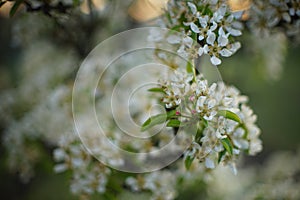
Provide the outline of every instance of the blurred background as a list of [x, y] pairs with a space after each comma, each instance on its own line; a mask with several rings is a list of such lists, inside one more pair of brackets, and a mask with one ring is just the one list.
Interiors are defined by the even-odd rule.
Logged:
[[[166, 1], [156, 0], [115, 1], [103, 0], [84, 1], [81, 7], [68, 11], [66, 16], [64, 12], [53, 13], [49, 16], [45, 11], [35, 12], [25, 12], [21, 6], [13, 17], [9, 17], [9, 11], [12, 5], [10, 1], [0, 8], [0, 100], [1, 108], [0, 135], [2, 139], [6, 131], [15, 125], [13, 124], [27, 114], [39, 100], [46, 97], [42, 90], [47, 90], [46, 93], [59, 84], [72, 85], [78, 68], [84, 58], [95, 45], [107, 38], [122, 31], [138, 27], [155, 25], [153, 19], [162, 14]], [[246, 165], [263, 164], [268, 156], [275, 152], [283, 150], [295, 151], [300, 145], [299, 119], [300, 108], [299, 104], [300, 100], [299, 78], [300, 70], [300, 46], [280, 37], [264, 41], [246, 32], [239, 38], [243, 46], [234, 56], [224, 59], [224, 63], [219, 67], [223, 80], [227, 83], [234, 85], [250, 98], [250, 105], [258, 116], [258, 124], [262, 130], [263, 152], [256, 157], [244, 157]], [[69, 180], [70, 174], [66, 173], [54, 175], [52, 158], [53, 145], [48, 143], [38, 148], [42, 152], [35, 167], [35, 177], [29, 182], [25, 183], [20, 180], [18, 174], [9, 170], [5, 140], [1, 139], [0, 152], [0, 196], [4, 199], [43, 199], [47, 200], [56, 199], [78, 199], [69, 192]], [[59, 77], [50, 71], [55, 69], [55, 73], [66, 73], [55, 83], [47, 83], [47, 89], [43, 88], [43, 82], [48, 76]], [[32, 71], [39, 69], [48, 69], [41, 75]], [[31, 84], [38, 88], [31, 90]], [[22, 90], [23, 94], [16, 94]], [[137, 196], [138, 200], [144, 196]], [[38, 145], [34, 143], [30, 145]]]

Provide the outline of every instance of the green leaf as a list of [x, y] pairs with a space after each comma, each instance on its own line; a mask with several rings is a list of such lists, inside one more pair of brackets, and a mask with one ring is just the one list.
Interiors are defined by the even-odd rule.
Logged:
[[221, 151], [218, 155], [219, 156], [218, 159], [218, 163], [220, 163], [222, 158], [226, 153], [226, 150]]
[[243, 124], [243, 123], [239, 116], [236, 114], [230, 111], [226, 110], [221, 110], [219, 111], [218, 112], [218, 113], [220, 116], [224, 116], [225, 118], [233, 120], [241, 124]]
[[233, 146], [229, 138], [225, 138], [221, 140], [222, 144], [226, 150], [230, 155], [233, 155]]
[[179, 25], [174, 26], [171, 30], [178, 31], [180, 31], [180, 28], [183, 26]]
[[155, 92], [164, 93], [165, 95], [165, 91], [161, 88], [151, 88], [147, 90], [150, 92]]
[[187, 170], [189, 170], [192, 163], [195, 157], [187, 156], [185, 160], [185, 166]]
[[243, 136], [243, 139], [247, 139], [248, 137], [249, 132], [246, 126], [244, 125], [246, 124], [242, 124], [241, 126], [244, 130], [245, 132]]
[[191, 62], [188, 61], [186, 67], [187, 74], [188, 73], [194, 74], [195, 69], [194, 68], [194, 67]]
[[167, 114], [160, 114], [153, 116], [146, 120], [143, 124], [141, 128], [141, 131], [145, 131], [150, 128], [156, 125], [166, 122], [167, 118]]
[[142, 132], [145, 131], [150, 128], [156, 125], [161, 124], [165, 122], [169, 119], [175, 115], [176, 115], [176, 110], [172, 110], [170, 111], [165, 114], [157, 114], [159, 115], [152, 116], [143, 123], [141, 129]]
[[195, 41], [197, 41], [197, 33], [196, 33], [192, 31], [191, 38]]
[[179, 120], [175, 119], [172, 119], [167, 123], [167, 127], [180, 127], [181, 122]]
[[10, 11], [10, 14], [9, 12], [10, 17], [13, 17], [16, 12], [21, 4], [22, 4], [24, 0], [17, 0], [14, 4]]
[[206, 119], [202, 118], [201, 117], [201, 121], [203, 122], [204, 127], [208, 127], [208, 121]]
[[198, 127], [197, 130], [196, 134], [195, 139], [196, 142], [200, 142], [200, 141], [202, 134], [203, 131]]
[[176, 115], [176, 110], [171, 110], [167, 112], [167, 118], [169, 119], [175, 115]]

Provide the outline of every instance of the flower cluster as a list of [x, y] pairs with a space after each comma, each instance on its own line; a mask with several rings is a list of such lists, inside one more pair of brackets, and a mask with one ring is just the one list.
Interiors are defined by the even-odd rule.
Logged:
[[[34, 174], [35, 164], [39, 162], [42, 156], [43, 149], [39, 144], [41, 140], [49, 145], [56, 145], [60, 134], [70, 129], [72, 122], [70, 116], [69, 97], [71, 93], [71, 89], [69, 86], [62, 84], [74, 69], [74, 64], [76, 60], [72, 52], [65, 49], [57, 50], [54, 45], [48, 42], [43, 42], [39, 41], [28, 45], [22, 61], [22, 76], [18, 81], [18, 85], [14, 88], [1, 91], [0, 97], [1, 101], [0, 106], [0, 122], [5, 124], [3, 134], [1, 138], [7, 153], [7, 162], [11, 171], [18, 172], [23, 182], [29, 181]], [[40, 53], [35, 52], [37, 47]]]
[[72, 134], [66, 135], [61, 138], [59, 143], [59, 147], [54, 150], [54, 159], [57, 163], [54, 168], [55, 172], [59, 173], [63, 172], [67, 170], [70, 170], [74, 173], [72, 174], [73, 178], [71, 184], [71, 191], [75, 194], [79, 194], [87, 196], [92, 194], [96, 192], [100, 193], [104, 193], [106, 190], [106, 186], [111, 170], [104, 165], [97, 161], [94, 161], [93, 157], [85, 150], [83, 146], [80, 142], [76, 140], [76, 136]]
[[265, 36], [269, 36], [270, 32], [276, 29], [280, 29], [285, 32], [287, 36], [291, 37], [295, 37], [299, 35], [300, 25], [300, 2], [297, 0], [273, 0], [261, 1], [255, 0], [257, 1], [253, 1], [252, 6], [250, 10], [250, 18], [248, 21], [249, 26], [253, 32], [257, 34], [261, 34]]
[[185, 161], [188, 168], [195, 158], [200, 162], [204, 162], [207, 168], [215, 168], [217, 164], [221, 162], [230, 166], [235, 170], [235, 161], [243, 150], [251, 155], [254, 155], [262, 150], [261, 140], [259, 139], [260, 131], [256, 124], [256, 116], [250, 108], [246, 105], [247, 97], [240, 94], [239, 90], [234, 87], [225, 85], [224, 83], [220, 82], [209, 85], [207, 80], [201, 74], [196, 76], [182, 71], [175, 71], [173, 80], [165, 82], [162, 87], [164, 94], [162, 101], [165, 105], [166, 109], [176, 111], [176, 113], [168, 123], [170, 126], [183, 127], [189, 127], [194, 126], [196, 131], [193, 136], [193, 141], [190, 147], [185, 154]]
[[[81, 141], [74, 135], [71, 105], [71, 86], [75, 63], [74, 52], [58, 51], [56, 47], [48, 43], [31, 43], [31, 38], [27, 39], [31, 48], [26, 50], [23, 62], [22, 77], [17, 87], [0, 94], [0, 122], [5, 123], [3, 138], [8, 157], [10, 168], [20, 173], [25, 182], [34, 175], [34, 164], [40, 160], [44, 144], [54, 147], [53, 157], [55, 162], [54, 171], [60, 173], [68, 171], [72, 172], [71, 192], [88, 197], [95, 193], [111, 193], [110, 189], [117, 189], [115, 185], [109, 187], [115, 171], [104, 164], [114, 167], [132, 164], [122, 154], [110, 146], [114, 145], [125, 151], [147, 153], [161, 149], [172, 141], [176, 134], [176, 141], [170, 145], [172, 153], [192, 141], [182, 157], [174, 165], [162, 170], [132, 177], [118, 177], [134, 191], [150, 191], [153, 199], [175, 199], [178, 193], [176, 186], [181, 181], [191, 182], [195, 179], [203, 179], [220, 163], [231, 166], [235, 172], [235, 163], [242, 151], [255, 156], [262, 148], [259, 129], [256, 125], [256, 117], [246, 104], [247, 100], [236, 88], [220, 83], [209, 84], [203, 75], [197, 75], [181, 71], [175, 71], [175, 76], [163, 82], [162, 87], [155, 89], [164, 95], [156, 108], [153, 102], [157, 103], [156, 97], [147, 91], [132, 93], [130, 101], [126, 101], [129, 96], [128, 89], [136, 83], [153, 82], [146, 78], [163, 74], [160, 68], [158, 75], [137, 70], [132, 74], [128, 73], [132, 66], [138, 66], [145, 61], [139, 56], [129, 57], [130, 68], [124, 67], [125, 59], [120, 61], [120, 66], [108, 68], [105, 72], [98, 70], [99, 60], [89, 63], [96, 66], [84, 77], [87, 82], [91, 80], [90, 74], [103, 74], [103, 79], [96, 88], [95, 105], [97, 117], [104, 134], [99, 137], [99, 127], [92, 123], [84, 105], [85, 98], [77, 100], [82, 107], [73, 110], [80, 116], [82, 121], [76, 127], [85, 139]], [[182, 1], [170, 0], [164, 25], [186, 36], [182, 38], [168, 34], [167, 42], [177, 44], [178, 52], [181, 56], [193, 59], [205, 54], [209, 55], [214, 66], [221, 64], [221, 56], [228, 57], [235, 53], [240, 47], [240, 43], [235, 41], [235, 37], [240, 36], [242, 27], [235, 16], [230, 10], [225, 0], [197, 0]], [[146, 120], [150, 113], [158, 113], [162, 110], [169, 114], [160, 116], [166, 117], [168, 127], [150, 139], [146, 139], [152, 132], [141, 132], [138, 126], [131, 126], [131, 120], [139, 125]], [[21, 36], [30, 26], [26, 23], [20, 23], [13, 32], [20, 38], [13, 43], [24, 43]], [[81, 97], [91, 97], [89, 86], [80, 90]], [[134, 161], [141, 162], [147, 159], [143, 154]], [[112, 106], [117, 112], [116, 116], [107, 111]], [[92, 157], [103, 156], [103, 164]], [[60, 1], [49, 1], [49, 5], [59, 5]], [[61, 2], [66, 5], [73, 5], [72, 1], [65, 0]], [[297, 4], [291, 13], [298, 16]], [[130, 136], [142, 136], [146, 136], [140, 140]], [[93, 155], [83, 147], [87, 144]], [[112, 99], [111, 91], [115, 91], [116, 98]], [[31, 37], [44, 34], [24, 34]], [[157, 154], [149, 154], [153, 160]], [[38, 3], [36, 7], [42, 4], [37, 1], [29, 1]], [[120, 79], [126, 73], [126, 78]], [[126, 115], [129, 109], [131, 115]]]
[[175, 185], [177, 176], [169, 171], [163, 170], [161, 171], [157, 171], [143, 176], [139, 176], [136, 178], [132, 177], [128, 177], [126, 180], [126, 184], [134, 191], [138, 191], [145, 190], [151, 191], [152, 194], [151, 199], [154, 200], [164, 199], [165, 200], [171, 200], [175, 198], [177, 194], [175, 190]]
[[231, 12], [229, 7], [225, 1], [220, 1], [216, 0], [212, 1], [179, 1], [171, 0], [168, 5], [168, 9], [166, 14], [164, 26], [170, 29], [175, 30], [185, 35], [185, 38], [169, 37], [169, 43], [180, 43], [181, 45], [178, 50], [178, 52], [181, 56], [191, 58], [196, 58], [205, 54], [209, 55], [213, 65], [221, 65], [221, 57], [229, 57], [235, 53], [240, 47], [240, 43], [235, 41], [235, 37], [241, 35], [242, 24], [238, 21], [236, 16]]
[[[244, 196], [247, 200], [260, 198], [265, 199], [300, 199], [300, 190], [299, 192], [300, 184], [299, 176], [300, 170], [300, 150], [298, 147], [298, 151], [295, 153], [285, 151], [274, 153], [270, 157], [265, 164], [263, 169], [256, 169], [256, 175], [253, 175], [255, 178], [250, 188]], [[285, 164], [283, 168], [282, 166], [283, 162]]]
[[[299, 176], [300, 168], [300, 150], [298, 146], [297, 152], [283, 151], [273, 153], [263, 162], [263, 169], [261, 165], [253, 166], [248, 166], [240, 171], [239, 175], [235, 176], [226, 169], [222, 167], [215, 170], [211, 173], [211, 178], [207, 181], [208, 187], [208, 195], [207, 199], [222, 199], [226, 200], [235, 199], [243, 199], [247, 200], [260, 199], [300, 199], [300, 190], [299, 192], [300, 184]], [[230, 180], [231, 184], [230, 187], [224, 188], [224, 180]], [[285, 164], [283, 168], [283, 163]]]
[[[51, 145], [56, 145], [60, 134], [68, 130], [71, 125], [71, 121], [68, 120], [69, 112], [69, 106], [64, 104], [65, 98], [70, 92], [70, 88], [62, 86], [56, 89], [48, 95], [48, 99], [35, 106], [23, 117], [17, 120], [15, 119], [10, 123], [3, 136], [4, 145], [7, 150], [8, 160], [10, 170], [15, 171], [19, 173], [22, 181], [27, 183], [34, 174], [34, 165], [39, 162], [39, 160], [43, 151], [38, 141], [42, 140]], [[43, 124], [46, 120], [48, 124]], [[55, 113], [55, 117], [53, 117], [53, 113]]]

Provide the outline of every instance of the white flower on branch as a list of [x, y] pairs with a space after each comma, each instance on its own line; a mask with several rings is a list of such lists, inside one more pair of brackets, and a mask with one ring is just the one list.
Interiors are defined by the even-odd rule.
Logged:
[[171, 19], [167, 17], [164, 27], [171, 29], [174, 29], [190, 37], [194, 42], [189, 42], [188, 46], [184, 39], [180, 43], [182, 44], [177, 52], [185, 58], [196, 58], [205, 54], [209, 55], [211, 59], [211, 63], [214, 65], [220, 65], [222, 62], [220, 57], [229, 57], [235, 53], [240, 47], [240, 43], [235, 41], [236, 37], [241, 35], [243, 26], [236, 18], [230, 10], [226, 2], [224, 1], [200, 1], [178, 2], [171, 0], [168, 7], [167, 13], [166, 15], [172, 14]]
[[[253, 113], [252, 109], [246, 105], [247, 97], [243, 96], [235, 87], [227, 86], [223, 83], [219, 82], [209, 85], [207, 80], [201, 74], [192, 79], [186, 72], [180, 71], [175, 71], [175, 76], [169, 81], [165, 81], [165, 85], [162, 86], [165, 92], [162, 102], [165, 103], [166, 108], [175, 110], [179, 121], [181, 122], [182, 126], [194, 124], [197, 128], [197, 133], [192, 138], [193, 142], [191, 146], [185, 154], [185, 160], [193, 161], [195, 159], [200, 162], [204, 162], [207, 168], [214, 168], [220, 162], [231, 167], [235, 173], [235, 161], [243, 150], [251, 155], [255, 155], [262, 150], [262, 143], [259, 138], [260, 134], [260, 130], [256, 124], [257, 117]], [[175, 100], [170, 105], [169, 99]], [[176, 93], [176, 98], [174, 98], [174, 93]]]

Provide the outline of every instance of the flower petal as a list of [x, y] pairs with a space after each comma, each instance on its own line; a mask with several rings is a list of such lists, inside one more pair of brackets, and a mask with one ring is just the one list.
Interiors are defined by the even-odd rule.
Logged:
[[215, 99], [211, 99], [207, 102], [209, 103], [207, 104], [209, 109], [213, 108], [216, 104], [216, 100]]
[[240, 30], [229, 27], [226, 28], [226, 30], [231, 34], [229, 35], [238, 36], [242, 35], [242, 32]]
[[205, 160], [205, 164], [206, 168], [212, 169], [216, 167], [215, 166], [214, 161], [207, 157]]
[[189, 47], [190, 49], [193, 43], [193, 39], [192, 38], [187, 36], [188, 37], [184, 37], [183, 40], [183, 44]]
[[232, 44], [231, 45], [231, 46], [229, 50], [233, 53], [235, 53], [241, 46], [240, 42], [236, 42]]
[[187, 2], [187, 3], [193, 14], [196, 14], [197, 10], [197, 9], [195, 5], [196, 4], [190, 3], [192, 2]]
[[207, 15], [203, 17], [199, 17], [198, 19], [202, 28], [206, 28], [207, 27], [208, 17]]
[[203, 35], [199, 35], [198, 38], [199, 42], [200, 41], [204, 39], [204, 36]]
[[211, 45], [213, 45], [215, 41], [216, 37], [215, 33], [210, 31], [208, 33], [208, 38], [207, 36], [206, 42]]
[[201, 56], [203, 55], [204, 51], [204, 50], [201, 46], [198, 50], [198, 55]]
[[191, 22], [190, 27], [192, 31], [196, 33], [200, 33], [200, 31], [197, 25], [196, 26], [194, 22]]
[[205, 54], [208, 54], [209, 50], [210, 52], [208, 45], [206, 43], [203, 48]]
[[222, 27], [220, 29], [219, 27], [218, 34], [219, 32], [218, 41], [218, 46], [221, 46], [222, 47], [227, 45], [228, 43], [228, 34], [225, 34], [225, 33]]
[[214, 20], [212, 23], [212, 25], [209, 30], [212, 31], [216, 30], [217, 26], [217, 24]]
[[184, 45], [181, 45], [179, 49], [177, 51], [178, 54], [184, 58], [188, 58], [189, 55], [186, 51]]
[[210, 60], [213, 65], [220, 65], [221, 64], [221, 60], [215, 56], [212, 56]]
[[227, 45], [228, 43], [228, 37], [227, 39], [226, 35], [219, 35], [218, 40], [218, 46], [223, 47]]
[[230, 57], [233, 53], [227, 49], [225, 48], [224, 48], [219, 52], [221, 56], [226, 57]]

